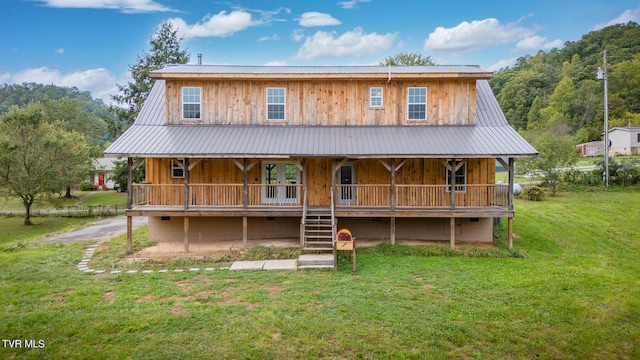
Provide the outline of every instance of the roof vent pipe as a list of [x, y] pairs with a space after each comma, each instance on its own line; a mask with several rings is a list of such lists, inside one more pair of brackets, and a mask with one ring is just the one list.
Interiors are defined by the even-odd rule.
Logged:
[[202, 65], [202, 55], [203, 54], [199, 53], [197, 55], [198, 60], [197, 61], [197, 65]]

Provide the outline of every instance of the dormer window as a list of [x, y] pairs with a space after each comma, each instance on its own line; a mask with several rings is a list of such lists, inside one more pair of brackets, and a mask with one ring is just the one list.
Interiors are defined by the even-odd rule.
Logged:
[[412, 87], [408, 89], [408, 94], [407, 120], [414, 121], [422, 121], [427, 120], [426, 112], [427, 104], [427, 87]]
[[267, 120], [281, 121], [285, 120], [285, 88], [267, 88], [266, 92], [267, 108]]
[[201, 120], [201, 88], [197, 87], [182, 87], [182, 120]]
[[373, 108], [379, 108], [383, 107], [383, 88], [381, 87], [371, 87], [370, 90], [370, 95], [369, 106]]

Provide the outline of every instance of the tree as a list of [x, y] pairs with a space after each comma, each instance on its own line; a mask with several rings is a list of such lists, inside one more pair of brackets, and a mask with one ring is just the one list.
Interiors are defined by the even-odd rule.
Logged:
[[382, 60], [378, 65], [385, 66], [422, 66], [435, 65], [435, 63], [430, 56], [424, 56], [421, 54], [413, 52], [399, 52]]
[[0, 117], [0, 185], [6, 188], [10, 196], [20, 197], [25, 208], [24, 225], [31, 225], [30, 209], [36, 199], [45, 195], [57, 192], [64, 186], [78, 181], [87, 174], [90, 167], [90, 155], [89, 146], [84, 139], [83, 135], [74, 131], [66, 131], [57, 123], [51, 123], [46, 120], [46, 112], [42, 104], [32, 103], [22, 108], [15, 107]]
[[[118, 191], [128, 191], [127, 187], [128, 183], [128, 173], [127, 160], [118, 160], [114, 162], [114, 167], [113, 174], [111, 178], [118, 186]], [[145, 172], [145, 168], [143, 164], [132, 170], [132, 182], [140, 182], [144, 180]]]
[[[159, 27], [149, 43], [151, 46], [150, 53], [143, 52], [142, 56], [137, 55], [137, 62], [129, 67], [133, 81], [125, 85], [118, 85], [120, 94], [111, 97], [120, 106], [113, 106], [109, 109], [123, 122], [122, 130], [126, 129], [133, 123], [149, 93], [152, 87], [154, 82], [148, 75], [150, 71], [160, 69], [169, 64], [186, 64], [189, 60], [189, 55], [185, 50], [181, 50], [180, 46], [183, 39], [178, 37], [177, 32], [173, 27], [171, 23], [165, 21]], [[117, 125], [112, 124], [109, 128], [118, 129]]]
[[561, 174], [564, 168], [574, 165], [578, 158], [578, 154], [573, 139], [568, 136], [549, 135], [547, 136], [541, 136], [533, 145], [539, 151], [539, 156], [529, 161], [527, 165], [529, 170], [536, 170], [542, 173], [545, 181], [550, 187], [552, 192], [552, 196], [556, 196], [557, 186], [561, 179]]

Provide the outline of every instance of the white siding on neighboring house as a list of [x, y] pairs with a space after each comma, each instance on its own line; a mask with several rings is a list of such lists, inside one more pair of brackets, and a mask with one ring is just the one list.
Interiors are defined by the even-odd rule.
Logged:
[[609, 130], [609, 139], [611, 143], [611, 147], [609, 151], [611, 156], [632, 155], [640, 155], [640, 128], [619, 128], [617, 127]]

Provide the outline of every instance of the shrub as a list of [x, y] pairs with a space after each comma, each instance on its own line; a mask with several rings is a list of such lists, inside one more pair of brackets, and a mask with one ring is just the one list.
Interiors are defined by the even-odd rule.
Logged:
[[527, 190], [527, 199], [531, 201], [539, 201], [543, 200], [544, 196], [544, 193], [542, 189], [537, 186], [533, 186]]
[[90, 182], [86, 181], [85, 181], [80, 184], [79, 189], [82, 191], [92, 191], [96, 189], [95, 185]]

